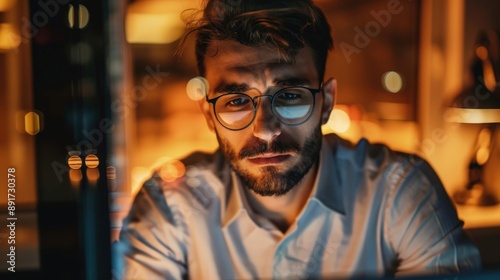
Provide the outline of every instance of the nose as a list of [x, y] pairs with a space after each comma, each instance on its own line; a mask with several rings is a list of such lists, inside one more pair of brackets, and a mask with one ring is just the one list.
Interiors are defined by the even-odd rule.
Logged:
[[275, 116], [273, 115], [271, 107], [271, 100], [268, 98], [261, 98], [257, 105], [255, 118], [253, 122], [253, 135], [256, 137], [266, 141], [269, 141], [281, 134], [281, 124]]

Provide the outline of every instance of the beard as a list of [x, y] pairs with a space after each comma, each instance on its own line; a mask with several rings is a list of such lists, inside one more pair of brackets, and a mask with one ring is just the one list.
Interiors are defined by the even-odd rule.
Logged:
[[[287, 193], [300, 182], [318, 160], [321, 147], [322, 136], [320, 124], [306, 138], [302, 148], [299, 143], [293, 142], [287, 143], [276, 140], [270, 143], [264, 141], [257, 138], [252, 138], [239, 153], [236, 153], [228, 141], [217, 136], [222, 153], [245, 187], [262, 196], [281, 196]], [[299, 159], [296, 163], [284, 170], [281, 170], [274, 166], [266, 166], [259, 168], [261, 174], [257, 175], [253, 175], [240, 164], [245, 158], [260, 155], [265, 153], [294, 153], [298, 155]]]

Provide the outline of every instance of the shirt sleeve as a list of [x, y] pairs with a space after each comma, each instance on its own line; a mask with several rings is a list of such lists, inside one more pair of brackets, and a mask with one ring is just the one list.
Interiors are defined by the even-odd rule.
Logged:
[[454, 274], [481, 270], [481, 262], [479, 252], [463, 230], [463, 222], [459, 220], [454, 205], [447, 194], [440, 180], [428, 163], [420, 158], [409, 164], [402, 174], [400, 182], [393, 187], [386, 211], [387, 221], [385, 230], [388, 234], [390, 244], [397, 256], [395, 275], [426, 274]]
[[113, 274], [117, 279], [183, 279], [187, 277], [187, 244], [186, 233], [173, 209], [168, 206], [163, 193], [157, 180], [152, 179], [146, 182], [136, 197], [134, 201], [129, 215], [125, 218], [118, 243], [114, 245], [116, 249], [115, 256]]

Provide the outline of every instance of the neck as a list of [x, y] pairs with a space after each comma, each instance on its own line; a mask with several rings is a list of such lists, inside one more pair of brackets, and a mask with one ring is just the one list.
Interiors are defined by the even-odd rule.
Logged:
[[316, 175], [318, 171], [318, 163], [315, 163], [301, 181], [287, 193], [281, 196], [261, 196], [245, 188], [244, 187], [246, 195], [251, 208], [257, 213], [267, 218], [283, 232], [285, 232], [297, 218], [308, 199], [314, 186]]

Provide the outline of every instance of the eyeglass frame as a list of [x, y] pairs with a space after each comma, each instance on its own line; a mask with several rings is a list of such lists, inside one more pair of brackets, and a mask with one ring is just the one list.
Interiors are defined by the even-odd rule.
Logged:
[[[257, 106], [256, 99], [263, 97], [271, 97], [271, 111], [274, 117], [281, 123], [288, 126], [297, 126], [303, 124], [309, 120], [313, 114], [315, 107], [315, 95], [323, 90], [323, 86], [322, 83], [318, 89], [301, 86], [292, 86], [284, 87], [278, 90], [273, 94], [263, 94], [252, 97], [246, 93], [232, 92], [226, 93], [210, 99], [208, 97], [208, 93], [205, 97], [207, 102], [213, 105], [213, 110], [215, 117], [219, 123], [225, 128], [232, 131], [239, 131], [245, 129], [251, 125], [254, 121], [257, 114]], [[275, 113], [274, 105], [275, 97], [281, 92], [285, 90], [292, 88], [300, 88], [308, 90], [312, 94], [313, 98], [313, 107], [310, 114], [306, 119], [301, 122], [296, 124], [292, 124], [284, 123]], [[220, 121], [217, 113], [216, 112], [216, 107], [215, 105], [218, 99], [224, 96], [230, 95], [232, 94], [241, 94], [247, 96], [252, 101], [253, 107], [253, 116], [251, 120], [248, 124], [241, 128], [236, 129], [230, 128], [225, 125]]]

